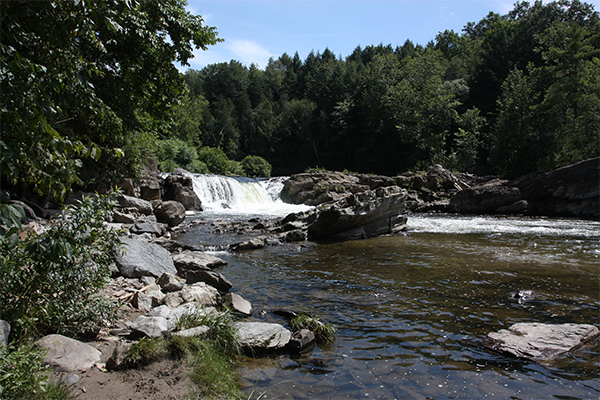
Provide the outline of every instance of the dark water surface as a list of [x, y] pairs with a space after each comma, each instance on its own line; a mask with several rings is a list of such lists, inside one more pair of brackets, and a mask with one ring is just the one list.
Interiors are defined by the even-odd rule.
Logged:
[[[538, 364], [487, 351], [480, 343], [487, 334], [520, 322], [599, 324], [600, 309], [599, 264], [600, 224], [592, 221], [434, 215], [409, 216], [409, 229], [406, 235], [336, 243], [305, 242], [301, 245], [282, 245], [239, 254], [216, 253], [230, 263], [219, 270], [234, 284], [234, 290], [250, 301], [257, 312], [254, 318], [287, 324], [270, 311], [281, 308], [316, 314], [338, 327], [338, 339], [328, 346], [318, 347], [302, 357], [280, 356], [246, 360], [239, 369], [249, 398], [274, 399], [332, 399], [359, 398], [382, 399], [600, 399], [600, 359], [598, 342], [548, 364]], [[196, 230], [178, 238], [189, 243], [208, 244], [216, 238]], [[518, 291], [532, 291], [532, 299], [523, 301], [513, 297]]]

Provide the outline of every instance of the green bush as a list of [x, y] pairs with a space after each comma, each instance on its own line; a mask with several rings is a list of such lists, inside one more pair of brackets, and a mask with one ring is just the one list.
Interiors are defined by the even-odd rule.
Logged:
[[252, 177], [271, 177], [272, 167], [268, 161], [263, 158], [259, 156], [254, 156], [250, 155], [245, 157], [241, 162], [243, 170], [245, 176]]
[[43, 357], [44, 351], [29, 344], [25, 344], [18, 346], [11, 346], [7, 349], [0, 346], [0, 351], [7, 351], [0, 358], [0, 399], [42, 400], [57, 399], [68, 399], [73, 397], [70, 390], [66, 385], [59, 383], [50, 383], [47, 373], [49, 367], [43, 364]]
[[227, 156], [222, 149], [218, 148], [210, 147], [202, 147], [198, 154], [198, 159], [206, 164], [210, 173], [216, 174], [227, 175], [230, 173], [230, 165], [229, 160]]
[[107, 321], [112, 319], [115, 307], [112, 302], [97, 294], [110, 276], [109, 266], [112, 262], [112, 251], [118, 243], [119, 232], [106, 228], [104, 222], [111, 211], [113, 204], [109, 198], [99, 196], [84, 199], [78, 207], [70, 206], [40, 235], [30, 234], [25, 240], [14, 240], [15, 236], [0, 236], [0, 281], [3, 287], [0, 293], [0, 317], [12, 325], [12, 340], [21, 341], [26, 338], [54, 332], [78, 336], [94, 332]]

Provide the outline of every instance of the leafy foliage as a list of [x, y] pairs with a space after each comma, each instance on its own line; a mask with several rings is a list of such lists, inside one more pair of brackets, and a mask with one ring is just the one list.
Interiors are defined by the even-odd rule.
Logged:
[[243, 170], [245, 176], [252, 177], [270, 177], [272, 168], [270, 164], [263, 158], [259, 156], [246, 156], [241, 162], [241, 166]]
[[[14, 185], [31, 185], [40, 194], [62, 199], [73, 184], [84, 184], [80, 178], [100, 180], [114, 178], [107, 170], [133, 175], [132, 166], [125, 161], [143, 149], [138, 146], [128, 146], [128, 136], [142, 127], [153, 129], [165, 118], [171, 106], [186, 89], [174, 62], [186, 65], [194, 50], [217, 43], [215, 28], [204, 27], [202, 17], [189, 14], [180, 0], [153, 2], [133, 0], [85, 1], [58, 0], [53, 2], [3, 1], [1, 12], [0, 73], [2, 133], [0, 164], [3, 177]], [[116, 157], [122, 168], [115, 167], [115, 156], [123, 155], [123, 148], [128, 150], [127, 158]], [[95, 167], [81, 170], [85, 160]]]
[[39, 235], [31, 234], [23, 241], [12, 241], [5, 237], [0, 238], [0, 279], [3, 283], [3, 289], [0, 295], [0, 316], [13, 326], [13, 338], [19, 341], [42, 334], [55, 332], [79, 335], [93, 332], [112, 317], [114, 306], [109, 300], [96, 294], [102, 288], [110, 274], [109, 266], [112, 262], [112, 251], [118, 243], [118, 232], [107, 228], [103, 223], [111, 209], [112, 203], [107, 197], [84, 198], [79, 206], [68, 206], [45, 232]]

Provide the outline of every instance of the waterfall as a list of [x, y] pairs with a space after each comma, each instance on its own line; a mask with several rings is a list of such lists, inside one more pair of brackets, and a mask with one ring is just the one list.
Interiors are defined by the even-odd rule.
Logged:
[[266, 179], [262, 178], [231, 177], [216, 175], [193, 174], [194, 191], [198, 196], [205, 211], [218, 214], [240, 214], [245, 215], [252, 214], [270, 216], [282, 216], [294, 212], [303, 211], [312, 208], [308, 206], [288, 204], [283, 202], [280, 197], [284, 182], [288, 177], [279, 177]]

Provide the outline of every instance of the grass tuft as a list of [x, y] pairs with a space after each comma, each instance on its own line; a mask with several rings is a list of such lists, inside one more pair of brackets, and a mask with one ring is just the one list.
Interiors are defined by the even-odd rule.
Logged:
[[338, 330], [330, 323], [321, 321], [319, 317], [315, 316], [311, 316], [305, 313], [300, 313], [299, 315], [293, 318], [290, 323], [293, 330], [296, 331], [302, 329], [307, 329], [313, 331], [318, 342], [323, 343], [334, 341]]

